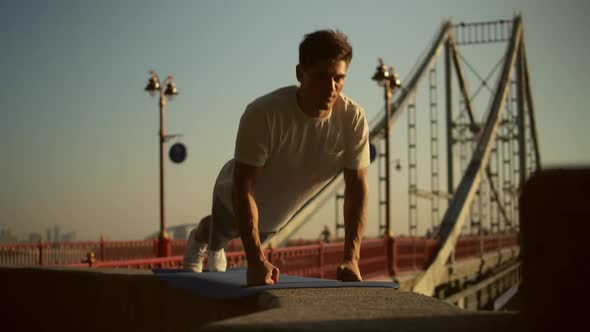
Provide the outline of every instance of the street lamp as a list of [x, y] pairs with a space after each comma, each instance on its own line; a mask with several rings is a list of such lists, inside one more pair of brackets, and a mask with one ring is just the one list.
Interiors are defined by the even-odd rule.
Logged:
[[[393, 67], [387, 68], [380, 57], [378, 60], [379, 65], [377, 66], [376, 71], [372, 78], [374, 80], [378, 83], [378, 85], [384, 88], [385, 109], [386, 113], [385, 124], [385, 147], [386, 181], [386, 211], [385, 215], [386, 219], [386, 232], [385, 234], [388, 240], [388, 268], [391, 275], [395, 272], [393, 269], [393, 238], [391, 230], [391, 220], [390, 211], [391, 207], [390, 186], [391, 181], [390, 176], [391, 161], [390, 152], [390, 129], [391, 109], [390, 100], [394, 89], [401, 87], [401, 82], [395, 72]], [[398, 162], [397, 170], [402, 169]]]
[[148, 81], [148, 85], [144, 89], [152, 96], [156, 96], [159, 91], [160, 95], [159, 101], [160, 111], [159, 149], [160, 151], [159, 161], [160, 169], [160, 231], [158, 245], [158, 256], [161, 257], [171, 256], [171, 243], [170, 238], [165, 229], [165, 207], [164, 170], [164, 143], [171, 137], [173, 137], [177, 135], [166, 136], [165, 131], [165, 107], [166, 103], [165, 96], [171, 100], [178, 92], [175, 85], [173, 76], [168, 76], [164, 82], [165, 90], [161, 87], [159, 78], [155, 71], [150, 70], [150, 77]]

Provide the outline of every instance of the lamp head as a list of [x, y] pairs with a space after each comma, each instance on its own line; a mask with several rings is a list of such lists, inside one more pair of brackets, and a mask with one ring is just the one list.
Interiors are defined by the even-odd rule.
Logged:
[[176, 88], [175, 83], [171, 81], [167, 83], [166, 88], [164, 94], [167, 96], [174, 96], [178, 94], [178, 92]]
[[149, 94], [153, 96], [157, 93], [156, 92], [160, 90], [160, 84], [158, 76], [157, 76], [153, 70], [150, 70], [150, 78], [149, 78], [147, 86], [145, 87], [145, 91], [148, 91]]
[[378, 63], [379, 63], [376, 69], [376, 71], [372, 77], [372, 80], [375, 80], [379, 86], [384, 86], [385, 82], [385, 80], [389, 78], [389, 73], [382, 59], [383, 58], [378, 58]]
[[390, 86], [392, 89], [401, 87], [401, 81], [398, 77], [398, 76], [395, 72], [394, 67], [390, 67], [389, 70], [389, 74]]

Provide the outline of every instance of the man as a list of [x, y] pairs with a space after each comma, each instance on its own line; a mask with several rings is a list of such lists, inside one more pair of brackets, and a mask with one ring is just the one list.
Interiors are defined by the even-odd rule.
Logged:
[[329, 227], [326, 225], [325, 225], [323, 230], [320, 234], [321, 238], [322, 236], [322, 241], [325, 243], [330, 243], [331, 239], [331, 233]]
[[240, 120], [233, 159], [226, 163], [220, 172], [214, 187], [212, 213], [201, 221], [198, 227], [190, 233], [184, 259], [184, 270], [201, 272], [203, 258], [208, 252], [208, 266], [210, 271], [226, 271], [226, 260], [223, 248], [229, 240], [241, 236], [248, 264], [247, 281], [249, 286], [275, 284], [279, 279], [279, 270], [266, 259], [261, 244], [266, 238], [276, 232], [312, 197], [331, 179], [342, 171], [346, 185], [344, 208], [345, 232], [344, 257], [337, 271], [337, 279], [344, 281], [363, 281], [358, 266], [361, 242], [365, 227], [368, 195], [367, 174], [369, 159], [368, 126], [363, 109], [342, 93], [348, 68], [352, 58], [352, 48], [343, 32], [330, 30], [321, 30], [306, 35], [299, 46], [299, 63], [296, 67], [296, 76], [300, 85], [281, 88], [257, 99], [248, 105]]

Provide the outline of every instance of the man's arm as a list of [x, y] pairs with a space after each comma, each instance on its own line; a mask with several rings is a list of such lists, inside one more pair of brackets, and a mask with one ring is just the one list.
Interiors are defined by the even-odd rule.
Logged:
[[256, 202], [253, 195], [253, 190], [256, 179], [262, 170], [262, 167], [251, 166], [234, 160], [234, 170], [232, 196], [234, 209], [248, 264], [247, 275], [248, 286], [273, 284], [278, 282], [279, 274], [279, 270], [267, 261], [261, 246], [258, 227], [258, 211]]
[[344, 206], [345, 238], [343, 263], [338, 267], [337, 274], [337, 279], [344, 281], [363, 281], [358, 267], [360, 256], [361, 243], [367, 219], [368, 188], [367, 177], [367, 168], [357, 170], [343, 169], [345, 184]]

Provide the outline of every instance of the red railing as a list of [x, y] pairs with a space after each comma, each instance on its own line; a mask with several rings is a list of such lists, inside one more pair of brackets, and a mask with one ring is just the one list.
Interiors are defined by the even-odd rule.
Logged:
[[[322, 278], [335, 279], [336, 268], [341, 261], [343, 253], [343, 242], [338, 243], [297, 246], [265, 250], [266, 257], [285, 274]], [[395, 252], [393, 266], [396, 275], [402, 275], [425, 269], [437, 248], [438, 240], [414, 237], [394, 238], [393, 244]], [[459, 260], [471, 257], [477, 257], [484, 253], [495, 252], [501, 249], [518, 246], [518, 235], [510, 234], [506, 235], [474, 236], [464, 236], [459, 239], [455, 251], [455, 259]], [[365, 239], [362, 244], [359, 268], [365, 278], [369, 278], [387, 275], [387, 241], [383, 239]], [[92, 267], [111, 267], [141, 269], [167, 268], [174, 269], [182, 267], [182, 255], [176, 255], [171, 257], [105, 261], [98, 260], [92, 263]], [[247, 265], [244, 252], [227, 252], [228, 267], [242, 267]], [[88, 267], [90, 263], [66, 264], [72, 267]]]
[[[341, 262], [343, 251], [343, 242], [338, 243], [310, 245], [272, 249], [266, 249], [265, 253], [269, 260], [285, 274], [323, 278], [335, 279], [336, 268]], [[169, 257], [111, 261], [96, 261], [91, 264], [87, 263], [65, 264], [69, 267], [97, 267], [110, 268], [114, 267], [140, 269], [152, 269], [159, 268], [174, 269], [182, 267], [182, 255]], [[386, 274], [387, 266], [385, 241], [381, 239], [371, 239], [363, 241], [361, 252], [361, 260], [359, 264], [360, 269], [366, 277]], [[246, 267], [246, 260], [244, 252], [227, 252], [228, 267]], [[204, 263], [206, 267], [206, 258]]]
[[430, 258], [435, 251], [438, 245], [438, 240], [416, 237], [405, 237], [401, 238], [395, 238], [394, 243], [396, 254], [394, 258], [394, 270], [399, 274], [403, 274], [405, 273], [423, 269], [428, 263]]
[[100, 252], [99, 242], [74, 242], [70, 243], [66, 242], [58, 243], [41, 243], [14, 244], [6, 245], [0, 245], [0, 265], [5, 265], [9, 264], [16, 265], [59, 265], [78, 262], [89, 252]]
[[[30, 243], [8, 244], [0, 244], [0, 265], [53, 265], [76, 264], [87, 258], [87, 254], [92, 252], [97, 261], [123, 261], [153, 258], [157, 257], [158, 239], [150, 240], [110, 241], [102, 240], [97, 241], [79, 242], [62, 242], [54, 243], [48, 242]], [[183, 255], [186, 246], [187, 240], [171, 240], [172, 256]], [[228, 243], [225, 251], [236, 251], [243, 250], [240, 240], [233, 240]]]
[[518, 240], [517, 235], [511, 234], [496, 234], [498, 235], [478, 236], [464, 236], [460, 237], [455, 249], [455, 259], [462, 259], [469, 257], [477, 256], [487, 252], [491, 252], [499, 250], [499, 249], [518, 245]]
[[[0, 245], [0, 265], [60, 265], [76, 263], [80, 263], [86, 257], [89, 252], [93, 252], [97, 260], [104, 261], [109, 261], [152, 258], [157, 256], [157, 248], [158, 240], [109, 241], [101, 240], [92, 242], [69, 242], [49, 243], [45, 242], [33, 243]], [[172, 251], [173, 255], [182, 255], [186, 246], [186, 240], [172, 240]]]

